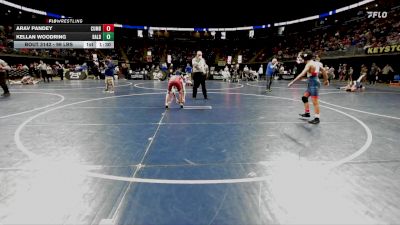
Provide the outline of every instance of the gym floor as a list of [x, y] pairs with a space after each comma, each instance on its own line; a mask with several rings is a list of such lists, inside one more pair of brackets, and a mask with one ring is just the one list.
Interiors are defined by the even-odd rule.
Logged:
[[337, 89], [338, 83], [321, 89], [321, 124], [313, 125], [299, 119], [298, 114], [304, 111], [301, 97], [306, 88], [303, 81], [287, 89], [287, 81], [274, 81], [271, 93], [265, 93], [265, 82], [234, 83], [207, 81], [209, 100], [203, 100], [200, 87], [196, 101], [191, 98], [191, 87], [187, 87], [186, 108], [182, 109], [174, 102], [167, 111], [164, 107], [166, 82], [118, 80], [115, 94], [103, 93], [104, 81], [86, 80], [82, 81], [57, 81], [29, 86], [11, 86], [11, 96], [0, 100], [0, 224], [89, 224], [170, 225], [279, 224], [395, 224], [400, 222], [400, 89], [382, 85], [368, 86], [365, 92], [349, 93]]

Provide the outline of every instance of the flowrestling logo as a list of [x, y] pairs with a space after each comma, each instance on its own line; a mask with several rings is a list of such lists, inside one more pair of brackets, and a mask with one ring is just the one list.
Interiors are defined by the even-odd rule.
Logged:
[[49, 24], [81, 24], [83, 23], [83, 19], [64, 18], [60, 19], [46, 19], [46, 22]]
[[370, 18], [387, 18], [388, 14], [386, 11], [367, 11], [367, 17]]

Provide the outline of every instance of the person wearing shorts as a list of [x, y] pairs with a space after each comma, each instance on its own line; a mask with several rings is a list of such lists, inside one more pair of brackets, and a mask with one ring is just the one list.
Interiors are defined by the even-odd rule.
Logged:
[[178, 102], [179, 104], [182, 109], [185, 101], [183, 83], [183, 79], [181, 75], [172, 75], [169, 80], [168, 84], [168, 88], [165, 101], [165, 107], [168, 108], [169, 108], [169, 104], [173, 101], [172, 100], [176, 98], [176, 96], [173, 90], [174, 89], [176, 89], [179, 93], [179, 97]]
[[310, 117], [310, 111], [309, 107], [308, 98], [311, 97], [313, 103], [315, 114], [315, 118], [308, 123], [317, 124], [320, 122], [320, 117], [319, 96], [320, 82], [318, 77], [321, 71], [324, 78], [324, 85], [329, 85], [327, 73], [322, 64], [322, 63], [312, 60], [313, 56], [311, 52], [307, 51], [307, 52], [301, 54], [302, 59], [307, 63], [304, 69], [293, 81], [288, 84], [288, 88], [289, 87], [298, 80], [302, 78], [303, 76], [307, 75], [307, 89], [302, 97], [302, 100], [304, 104], [305, 112], [304, 114], [300, 114], [301, 117], [306, 117], [306, 118]]
[[112, 62], [110, 57], [108, 57], [105, 61], [106, 66], [105, 73], [105, 81], [106, 87], [105, 92], [112, 93], [114, 93], [114, 87], [115, 89], [114, 82], [114, 70], [115, 66]]

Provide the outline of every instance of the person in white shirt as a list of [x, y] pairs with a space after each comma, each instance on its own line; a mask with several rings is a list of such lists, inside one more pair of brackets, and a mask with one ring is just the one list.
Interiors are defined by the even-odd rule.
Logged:
[[41, 60], [40, 59], [40, 63], [38, 67], [40, 71], [42, 77], [45, 83], [46, 82], [46, 78], [48, 82], [50, 82], [49, 75], [48, 77], [47, 70], [47, 65]]
[[387, 82], [387, 81], [391, 81], [393, 78], [392, 73], [394, 73], [394, 71], [392, 67], [388, 64], [386, 64], [384, 68], [382, 70], [382, 81]]
[[56, 67], [57, 75], [61, 77], [60, 78], [62, 81], [64, 77], [63, 65], [61, 64], [57, 61], [55, 63]]
[[192, 59], [193, 73], [193, 79], [194, 81], [192, 98], [196, 98], [197, 94], [197, 90], [201, 83], [202, 88], [202, 92], [204, 97], [204, 99], [208, 99], [207, 96], [207, 92], [205, 83], [206, 77], [206, 63], [202, 56], [202, 52], [198, 50], [196, 56]]
[[223, 80], [225, 81], [229, 81], [230, 83], [230, 74], [228, 66], [225, 66], [224, 71], [222, 72]]
[[261, 80], [262, 78], [263, 72], [264, 68], [263, 70], [263, 65], [260, 65], [260, 67], [258, 71], [258, 76], [259, 74], [258, 78], [259, 76], [258, 80]]
[[257, 72], [254, 70], [250, 69], [250, 74], [249, 72], [250, 78], [250, 80], [254, 81], [253, 80], [259, 81], [257, 80], [259, 80], [259, 76], [258, 72]]
[[[119, 78], [119, 73], [120, 71], [119, 66], [115, 66], [114, 71], [114, 80], [118, 80]], [[143, 79], [145, 76], [146, 75], [143, 75]]]
[[328, 71], [328, 79], [329, 83], [331, 79], [332, 81], [335, 77], [335, 73], [334, 75], [335, 70], [333, 66], [329, 68]]
[[245, 67], [243, 69], [243, 78], [246, 80], [248, 80], [250, 75], [249, 72], [250, 72], [248, 67], [246, 64]]
[[153, 75], [153, 79], [156, 80], [161, 81], [163, 77], [163, 74], [159, 67], [157, 66], [158, 67], [154, 70]]
[[52, 77], [53, 75], [53, 68], [49, 65], [48, 64], [46, 68], [47, 74], [48, 79], [52, 79], [50, 80], [53, 81]]
[[284, 66], [282, 64], [279, 70], [279, 73], [282, 74], [284, 74], [285, 70]]

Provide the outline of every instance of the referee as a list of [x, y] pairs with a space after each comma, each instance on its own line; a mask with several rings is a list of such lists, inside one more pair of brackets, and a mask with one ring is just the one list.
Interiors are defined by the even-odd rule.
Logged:
[[6, 83], [6, 78], [7, 74], [6, 71], [9, 71], [11, 69], [9, 65], [3, 60], [0, 59], [0, 85], [2, 88], [4, 92], [1, 96], [7, 97], [11, 95], [10, 94], [8, 87]]
[[192, 61], [193, 71], [193, 78], [194, 82], [193, 89], [193, 98], [196, 98], [197, 94], [197, 90], [201, 83], [202, 88], [202, 92], [204, 97], [204, 99], [208, 99], [207, 96], [207, 92], [205, 83], [206, 77], [206, 70], [205, 72], [206, 65], [205, 61], [202, 57], [202, 53], [201, 51], [197, 51], [196, 57], [194, 57]]

